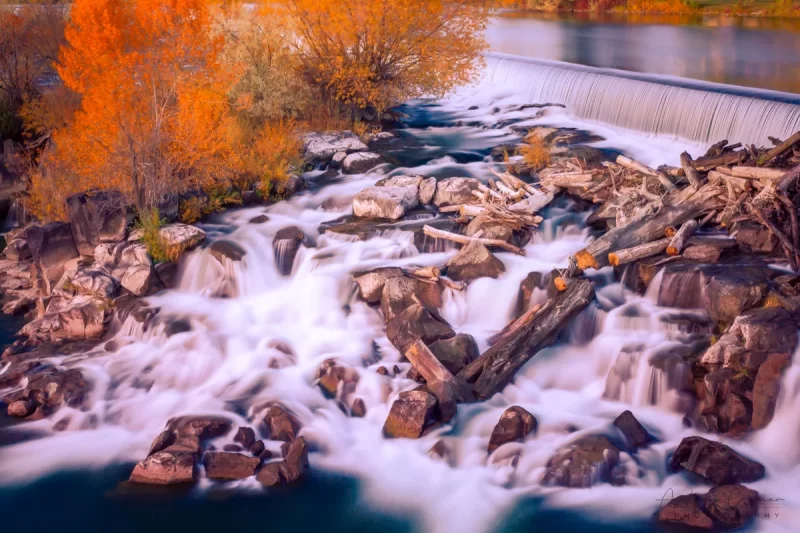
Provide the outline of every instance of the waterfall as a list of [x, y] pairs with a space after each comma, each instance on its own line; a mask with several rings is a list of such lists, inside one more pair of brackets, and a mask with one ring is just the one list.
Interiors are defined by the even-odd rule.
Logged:
[[554, 61], [533, 59], [490, 52], [486, 57], [487, 67], [483, 83], [520, 91], [528, 97], [531, 103], [563, 103], [569, 112], [580, 118], [601, 122], [653, 134], [677, 136], [701, 143], [713, 143], [723, 139], [762, 146], [771, 146], [768, 136], [784, 139], [800, 129], [800, 95], [752, 89], [664, 76], [657, 76], [590, 67]]

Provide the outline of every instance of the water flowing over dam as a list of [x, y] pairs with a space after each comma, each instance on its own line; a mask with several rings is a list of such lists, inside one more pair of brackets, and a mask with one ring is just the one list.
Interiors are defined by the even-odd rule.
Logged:
[[601, 122], [632, 130], [658, 135], [675, 136], [702, 143], [712, 143], [722, 139], [760, 146], [770, 146], [769, 136], [784, 139], [800, 129], [800, 95], [696, 81], [683, 78], [648, 75], [495, 53], [486, 56], [487, 66], [483, 83], [510, 89], [526, 95], [531, 102], [546, 102], [564, 104], [568, 112], [582, 119]]

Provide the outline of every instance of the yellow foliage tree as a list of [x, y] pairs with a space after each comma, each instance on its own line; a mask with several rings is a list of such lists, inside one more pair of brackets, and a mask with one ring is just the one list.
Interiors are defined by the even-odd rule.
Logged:
[[72, 7], [70, 21], [65, 33], [67, 44], [61, 48], [57, 70], [66, 87], [81, 96], [81, 105], [67, 127], [58, 129], [52, 134], [53, 146], [43, 157], [40, 171], [31, 178], [31, 201], [45, 219], [63, 217], [64, 198], [70, 194], [93, 188], [117, 188], [128, 194], [143, 218], [168, 195], [230, 176], [237, 169], [238, 161], [229, 139], [231, 120], [227, 91], [235, 80], [235, 71], [221, 63], [223, 37], [213, 32], [213, 23], [207, 0], [77, 0]]
[[371, 108], [381, 111], [408, 99], [427, 95], [440, 96], [456, 86], [472, 81], [482, 65], [482, 52], [485, 48], [484, 32], [488, 17], [489, 3], [463, 0], [277, 0], [269, 8], [273, 17], [280, 17], [295, 34], [292, 44], [297, 55], [302, 73], [312, 83], [321, 87], [324, 97], [360, 108]]

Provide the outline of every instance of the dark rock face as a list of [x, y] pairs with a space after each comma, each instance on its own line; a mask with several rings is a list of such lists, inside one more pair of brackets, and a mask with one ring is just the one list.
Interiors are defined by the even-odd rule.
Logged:
[[268, 435], [270, 439], [288, 442], [295, 439], [297, 431], [297, 426], [287, 411], [279, 405], [272, 405], [269, 409], [265, 417], [264, 421], [268, 429]]
[[339, 393], [340, 386], [343, 382], [342, 393], [347, 388], [354, 390], [359, 378], [358, 374], [354, 369], [334, 364], [330, 365], [325, 365], [320, 370], [320, 378], [318, 385], [325, 395], [329, 398], [336, 398]]
[[148, 453], [148, 457], [156, 453], [160, 452], [164, 450], [168, 447], [175, 443], [176, 437], [174, 431], [168, 429], [161, 432], [154, 440], [151, 445], [150, 449]]
[[307, 445], [303, 437], [300, 437], [284, 445], [283, 449], [284, 453], [284, 459], [279, 461], [266, 464], [259, 472], [257, 476], [258, 481], [266, 487], [271, 487], [290, 484], [294, 483], [300, 480], [306, 472], [309, 466]]
[[718, 442], [708, 440], [701, 437], [688, 437], [683, 439], [673, 454], [669, 464], [671, 470], [685, 469], [715, 484], [728, 484], [757, 481], [765, 476], [765, 470], [763, 465], [739, 454], [730, 448]]
[[472, 336], [468, 334], [458, 334], [454, 337], [440, 340], [429, 345], [429, 348], [436, 357], [453, 375], [457, 375], [462, 369], [478, 357], [479, 353], [477, 344]]
[[16, 238], [9, 241], [3, 251], [7, 259], [18, 262], [19, 261], [24, 261], [31, 258], [31, 253], [29, 248], [27, 239], [23, 238]]
[[620, 450], [606, 437], [602, 435], [589, 435], [561, 448], [548, 462], [545, 474], [542, 482], [546, 485], [555, 485], [574, 488], [587, 488], [597, 483], [606, 482], [616, 485], [624, 485], [624, 472], [619, 463], [620, 457]]
[[707, 530], [711, 530], [714, 526], [712, 519], [702, 510], [702, 501], [700, 497], [693, 494], [678, 496], [662, 506], [657, 514], [657, 520], [662, 523], [678, 525], [698, 529]]
[[118, 191], [102, 191], [96, 190], [70, 196], [66, 200], [67, 210], [76, 247], [81, 255], [92, 255], [95, 247], [102, 243], [120, 242], [125, 240], [130, 217], [131, 210], [122, 193]]
[[462, 248], [455, 257], [448, 262], [447, 269], [447, 276], [454, 280], [468, 282], [483, 277], [498, 278], [505, 270], [503, 263], [492, 254], [483, 244], [473, 241]]
[[521, 407], [517, 406], [512, 406], [505, 411], [494, 428], [491, 435], [488, 447], [488, 453], [491, 453], [504, 444], [511, 442], [522, 442], [528, 434], [535, 430], [538, 424], [536, 418], [530, 413]]
[[752, 418], [751, 425], [754, 430], [762, 429], [772, 420], [780, 391], [781, 379], [783, 371], [790, 363], [790, 355], [785, 354], [769, 354], [758, 370], [752, 392]]
[[423, 283], [415, 279], [407, 277], [394, 277], [386, 280], [381, 297], [381, 310], [387, 323], [410, 306], [420, 302], [429, 310], [434, 310], [440, 308], [443, 302], [443, 290], [440, 285]]
[[249, 221], [250, 224], [262, 224], [267, 222], [270, 220], [268, 216], [264, 214], [251, 218]]
[[615, 419], [613, 423], [621, 432], [629, 449], [634, 451], [646, 446], [655, 441], [655, 440], [647, 431], [629, 410], [626, 410]]
[[420, 339], [427, 345], [443, 339], [448, 339], [455, 336], [455, 331], [442, 319], [435, 316], [423, 306], [414, 303], [392, 319], [387, 325], [387, 336], [392, 343], [401, 353], [405, 353], [412, 344]]
[[249, 427], [239, 427], [235, 436], [234, 441], [240, 444], [245, 449], [250, 449], [254, 445], [256, 441], [256, 437], [255, 433], [253, 429]]
[[753, 253], [770, 253], [776, 250], [778, 243], [777, 238], [763, 225], [751, 222], [745, 222], [738, 225], [737, 231], [735, 236], [737, 244], [743, 251]]
[[203, 461], [206, 471], [207, 476], [211, 479], [218, 480], [235, 480], [244, 479], [254, 475], [257, 467], [259, 466], [260, 459], [237, 453], [219, 452], [208, 452], [203, 456]]
[[245, 250], [235, 242], [225, 239], [221, 239], [212, 243], [209, 247], [209, 251], [222, 265], [226, 259], [235, 262], [241, 261], [246, 254]]
[[214, 417], [198, 417], [191, 416], [187, 417], [181, 417], [170, 421], [168, 425], [168, 429], [173, 429], [179, 437], [186, 436], [196, 437], [202, 440], [212, 439], [224, 435], [229, 432], [232, 426], [231, 422], [227, 419]]
[[353, 402], [351, 406], [351, 416], [358, 418], [362, 418], [366, 416], [367, 408], [364, 400], [360, 398], [356, 398]]
[[282, 190], [283, 196], [287, 198], [293, 196], [298, 193], [308, 189], [308, 182], [303, 177], [293, 174], [288, 177], [288, 178], [282, 185]]
[[72, 259], [77, 258], [79, 254], [75, 244], [70, 223], [51, 223], [43, 226], [32, 226], [26, 230], [28, 244], [35, 266], [38, 287], [42, 290], [42, 285], [56, 281], [62, 276], [65, 264]]
[[292, 270], [295, 258], [299, 249], [305, 238], [305, 234], [298, 228], [294, 226], [289, 226], [278, 231], [275, 236], [273, 243], [273, 248], [276, 266], [278, 270], [283, 276], [287, 276], [291, 275]]
[[425, 428], [433, 419], [434, 412], [437, 402], [435, 397], [427, 392], [419, 390], [400, 393], [399, 398], [393, 403], [389, 414], [383, 428], [384, 435], [389, 438], [408, 438], [415, 439], [421, 436]]
[[[65, 404], [74, 407], [79, 407], [83, 402], [85, 395], [90, 391], [90, 385], [79, 370], [71, 369], [62, 371], [56, 370], [50, 367], [37, 374], [31, 374], [28, 378], [28, 383], [26, 387], [11, 393], [2, 398], [2, 402], [8, 404], [8, 415], [18, 417], [32, 417], [47, 416]], [[25, 374], [19, 374], [20, 378]]]
[[457, 408], [458, 392], [455, 387], [450, 381], [430, 381], [425, 388], [437, 401], [436, 410], [434, 414], [436, 420], [446, 423], [451, 421], [457, 415]]
[[165, 485], [174, 484], [193, 483], [196, 479], [195, 463], [194, 456], [190, 453], [182, 453], [162, 451], [154, 454], [137, 464], [130, 477], [130, 481], [134, 483]]
[[402, 269], [397, 267], [383, 267], [367, 272], [354, 274], [354, 280], [358, 286], [360, 295], [367, 303], [375, 304], [380, 302], [384, 286], [387, 280], [404, 276]]
[[753, 309], [738, 317], [735, 321], [744, 340], [744, 348], [749, 351], [768, 352], [793, 353], [797, 345], [798, 339], [797, 327], [790, 313], [781, 307]]
[[743, 526], [757, 514], [759, 498], [758, 492], [741, 485], [723, 485], [711, 489], [703, 498], [704, 507], [708, 515], [717, 523], [726, 528], [738, 528]]

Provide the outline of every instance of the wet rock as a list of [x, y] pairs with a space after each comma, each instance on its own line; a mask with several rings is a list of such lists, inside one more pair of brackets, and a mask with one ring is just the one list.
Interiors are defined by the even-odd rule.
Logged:
[[246, 251], [241, 246], [234, 242], [226, 239], [221, 239], [212, 243], [208, 249], [210, 254], [218, 260], [222, 264], [224, 264], [226, 259], [235, 262], [241, 261], [246, 254]]
[[768, 292], [768, 286], [767, 279], [762, 275], [750, 275], [747, 271], [740, 269], [727, 269], [721, 272], [706, 272], [703, 277], [707, 280], [703, 292], [704, 305], [712, 319], [717, 323], [730, 324], [745, 311], [755, 306], [764, 299]]
[[387, 280], [393, 278], [403, 277], [403, 272], [401, 268], [395, 267], [383, 267], [367, 272], [354, 274], [354, 281], [358, 284], [360, 296], [368, 303], [373, 304], [380, 302], [384, 286]]
[[249, 450], [252, 455], [256, 457], [261, 457], [265, 450], [265, 443], [261, 440], [257, 440], [250, 446]]
[[671, 470], [685, 469], [715, 484], [728, 484], [757, 481], [765, 476], [765, 470], [763, 465], [739, 454], [729, 447], [720, 443], [696, 436], [684, 438], [674, 452], [669, 464]]
[[112, 243], [124, 241], [127, 235], [127, 228], [132, 219], [132, 209], [121, 192], [112, 190], [101, 191], [95, 190], [70, 196], [66, 200], [66, 205], [75, 244], [80, 254], [85, 255], [92, 255], [97, 245], [104, 243]]
[[281, 275], [286, 276], [291, 275], [295, 259], [298, 252], [305, 239], [305, 235], [302, 230], [295, 226], [289, 226], [278, 231], [275, 236], [273, 242], [273, 251], [276, 265]]
[[203, 458], [203, 463], [205, 467], [208, 478], [215, 480], [235, 480], [244, 479], [254, 475], [256, 470], [260, 463], [260, 459], [242, 454], [238, 453], [218, 452], [207, 452]]
[[452, 382], [446, 381], [438, 381], [432, 381], [427, 383], [426, 390], [435, 397], [437, 403], [434, 416], [437, 421], [445, 423], [449, 422], [457, 415], [457, 408], [458, 392]]
[[199, 456], [202, 451], [202, 444], [200, 439], [198, 436], [190, 435], [176, 435], [175, 441], [162, 451], [173, 453], [184, 453], [191, 454], [194, 456]]
[[419, 304], [412, 304], [388, 322], [386, 333], [390, 341], [403, 355], [413, 343], [420, 339], [427, 345], [443, 339], [448, 339], [455, 336], [455, 331], [441, 318], [432, 314], [429, 310]]
[[248, 221], [250, 224], [263, 224], [269, 221], [270, 220], [268, 216], [264, 214], [260, 215], [259, 215], [252, 218]]
[[263, 466], [256, 476], [256, 479], [265, 487], [275, 487], [281, 485], [282, 481], [281, 472], [280, 468], [282, 461], [269, 463]]
[[367, 409], [364, 400], [360, 398], [356, 398], [353, 402], [350, 409], [351, 417], [362, 418], [366, 415]]
[[306, 471], [309, 465], [308, 454], [308, 450], [304, 437], [300, 437], [282, 446], [284, 458], [280, 465], [281, 475], [284, 482], [289, 483], [293, 483], [299, 480]]
[[498, 259], [482, 244], [478, 242], [471, 242], [463, 247], [447, 264], [447, 276], [454, 280], [468, 282], [483, 277], [497, 278], [506, 271], [503, 263]]
[[734, 393], [729, 393], [719, 408], [719, 419], [718, 430], [721, 432], [729, 432], [738, 433], [746, 431], [750, 424], [752, 413], [751, 405], [749, 400], [745, 399]]
[[240, 452], [242, 451], [242, 447], [240, 445], [236, 444], [226, 444], [224, 445], [223, 446], [223, 451], [226, 452]]
[[74, 240], [70, 224], [66, 223], [51, 223], [44, 225], [35, 225], [28, 228], [25, 233], [27, 238], [29, 250], [33, 259], [37, 281], [37, 286], [41, 289], [45, 288], [45, 294], [49, 293], [49, 284], [58, 280], [63, 275], [65, 263], [79, 256]]
[[605, 435], [590, 435], [579, 439], [561, 448], [548, 462], [543, 481], [544, 485], [555, 485], [573, 488], [587, 488], [601, 482], [606, 482], [616, 485], [624, 485], [624, 471], [620, 464], [620, 451]]
[[480, 200], [473, 195], [472, 191], [477, 191], [480, 184], [479, 180], [472, 178], [449, 178], [438, 181], [436, 191], [433, 202], [436, 207], [441, 207], [450, 205], [473, 204], [479, 204]]
[[329, 162], [334, 155], [339, 152], [350, 153], [359, 152], [368, 150], [367, 145], [362, 142], [357, 135], [348, 131], [343, 132], [315, 133], [306, 134], [303, 139], [304, 143], [303, 154], [306, 161], [312, 164], [325, 164]]
[[147, 455], [147, 457], [164, 450], [175, 443], [176, 439], [175, 432], [169, 429], [166, 429], [157, 436], [152, 443]]
[[166, 249], [176, 251], [178, 255], [194, 248], [203, 242], [206, 238], [205, 232], [196, 227], [179, 223], [174, 223], [162, 227], [159, 231], [159, 235], [163, 242]]
[[324, 369], [318, 383], [319, 387], [328, 398], [336, 398], [338, 393], [340, 384], [344, 384], [342, 389], [343, 391], [347, 384], [352, 384], [353, 390], [359, 379], [358, 373], [353, 369], [337, 365], [332, 365]]
[[297, 431], [297, 426], [287, 411], [279, 405], [274, 405], [269, 408], [265, 417], [264, 421], [268, 429], [268, 435], [271, 440], [276, 440], [288, 442], [295, 439]]
[[748, 523], [758, 512], [759, 493], [742, 485], [736, 485], [724, 485], [713, 488], [703, 497], [703, 506], [707, 514], [717, 523], [726, 528], [739, 528]]
[[168, 429], [173, 429], [179, 437], [184, 436], [192, 436], [204, 440], [217, 438], [229, 432], [232, 426], [231, 422], [225, 418], [213, 417], [208, 417], [186, 416], [169, 421]]
[[773, 417], [780, 390], [782, 373], [789, 364], [790, 358], [789, 354], [769, 354], [759, 368], [755, 380], [752, 393], [752, 429], [757, 430], [766, 427]]
[[424, 283], [415, 279], [407, 277], [397, 277], [386, 280], [381, 297], [381, 310], [387, 322], [391, 321], [394, 317], [413, 304], [420, 302], [429, 310], [435, 310], [441, 307], [443, 303], [443, 288], [438, 284]]
[[94, 251], [95, 261], [99, 267], [120, 284], [124, 288], [136, 296], [141, 296], [147, 293], [156, 281], [152, 265], [152, 261], [145, 245], [134, 243], [120, 243], [116, 244], [102, 244], [96, 247]]
[[347, 174], [360, 174], [365, 173], [376, 166], [381, 164], [385, 161], [381, 155], [369, 152], [360, 152], [348, 155], [341, 163], [343, 172]]
[[468, 334], [458, 334], [453, 337], [436, 341], [429, 345], [429, 348], [436, 357], [453, 375], [457, 375], [462, 369], [478, 357], [479, 353], [477, 344], [472, 336]]
[[419, 186], [419, 203], [423, 205], [428, 205], [432, 203], [437, 189], [437, 182], [436, 178], [428, 178], [422, 180]]
[[346, 158], [348, 154], [345, 152], [338, 152], [332, 156], [330, 163], [330, 166], [337, 169], [341, 167], [343, 162]]
[[733, 330], [737, 328], [744, 340], [744, 349], [753, 351], [794, 353], [798, 340], [797, 328], [790, 313], [784, 309], [779, 307], [754, 309], [736, 317]]
[[657, 520], [661, 523], [678, 525], [696, 529], [711, 530], [714, 525], [712, 519], [703, 511], [701, 498], [693, 493], [688, 495], [683, 495], [673, 498], [662, 506], [657, 513]]
[[7, 412], [9, 416], [22, 418], [27, 417], [34, 413], [39, 404], [32, 399], [22, 399], [13, 402], [8, 405]]
[[165, 485], [172, 484], [193, 483], [196, 479], [194, 456], [189, 453], [158, 452], [150, 456], [136, 465], [130, 477], [132, 483]]
[[647, 446], [655, 440], [647, 431], [635, 417], [631, 411], [627, 410], [622, 413], [614, 420], [613, 425], [619, 429], [622, 434], [627, 445], [630, 450], [635, 451], [643, 447]]
[[29, 248], [27, 239], [23, 237], [24, 238], [17, 238], [9, 241], [6, 246], [3, 252], [7, 259], [17, 262], [26, 260], [31, 258], [31, 253]]
[[65, 296], [69, 297], [81, 294], [95, 297], [103, 299], [113, 299], [117, 294], [119, 289], [116, 281], [103, 270], [98, 267], [92, 267], [88, 268], [80, 268], [74, 272], [66, 272], [55, 286], [53, 294], [57, 296]]
[[88, 296], [80, 295], [69, 300], [59, 299], [51, 301], [44, 316], [26, 324], [19, 333], [24, 336], [55, 340], [70, 340], [95, 339], [102, 336], [108, 307], [102, 300]]
[[397, 220], [403, 217], [407, 211], [419, 205], [418, 191], [411, 187], [383, 186], [385, 187], [368, 187], [359, 192], [353, 199], [353, 212], [356, 217], [382, 219]]
[[465, 235], [470, 236], [474, 236], [481, 231], [481, 238], [500, 240], [501, 241], [510, 242], [513, 236], [511, 228], [501, 223], [494, 221], [484, 215], [479, 215], [471, 220], [465, 229]]
[[420, 185], [424, 179], [424, 177], [419, 175], [401, 175], [382, 179], [376, 182], [375, 186], [382, 187], [408, 187], [418, 191]]
[[279, 187], [279, 192], [284, 198], [288, 198], [308, 189], [308, 183], [306, 179], [301, 176], [292, 173]]
[[408, 438], [415, 439], [421, 436], [426, 426], [432, 421], [437, 401], [433, 395], [421, 390], [402, 392], [392, 405], [390, 411], [383, 428], [384, 435], [389, 438]]
[[448, 464], [452, 464], [453, 460], [453, 455], [452, 451], [445, 442], [444, 440], [440, 439], [434, 445], [428, 452], [428, 456], [433, 459], [439, 461], [443, 461]]
[[154, 268], [157, 277], [160, 283], [164, 288], [169, 289], [175, 288], [177, 286], [178, 276], [178, 266], [176, 263], [168, 262], [156, 264]]
[[750, 222], [743, 222], [738, 225], [735, 237], [737, 244], [743, 251], [753, 253], [769, 253], [773, 252], [777, 249], [778, 243], [777, 238], [765, 227], [761, 224]]
[[521, 407], [517, 406], [512, 406], [503, 412], [491, 435], [488, 447], [488, 453], [493, 453], [496, 449], [504, 444], [512, 442], [523, 442], [526, 436], [536, 429], [537, 425], [537, 420], [533, 415]]
[[254, 445], [256, 441], [256, 437], [255, 433], [253, 429], [249, 427], [239, 427], [235, 436], [234, 437], [234, 442], [241, 444], [244, 449], [250, 449]]

